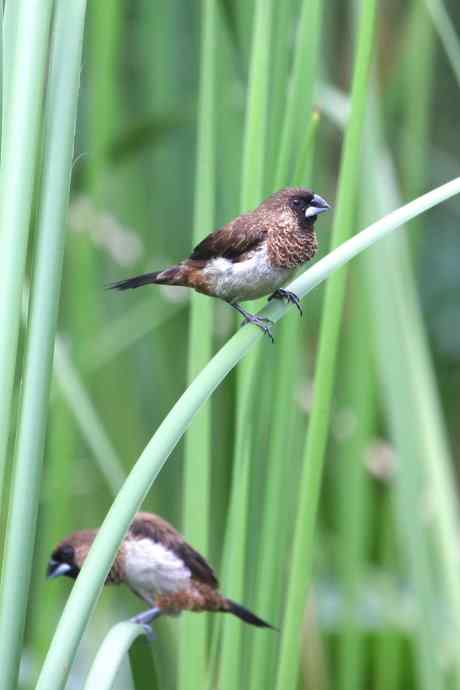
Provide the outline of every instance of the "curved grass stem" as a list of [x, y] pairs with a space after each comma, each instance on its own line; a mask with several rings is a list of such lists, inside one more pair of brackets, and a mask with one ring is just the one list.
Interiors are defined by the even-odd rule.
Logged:
[[[155, 433], [131, 471], [101, 527], [69, 598], [59, 623], [38, 681], [37, 690], [62, 690], [73, 658], [87, 622], [119, 545], [135, 513], [164, 464], [184, 433], [196, 413], [226, 376], [262, 336], [260, 330], [248, 326], [238, 331], [210, 361], [176, 403]], [[291, 283], [288, 287], [300, 297], [304, 296], [354, 257], [413, 218], [460, 192], [460, 176], [392, 212], [353, 237], [319, 261]], [[259, 313], [277, 322], [287, 311], [288, 307], [280, 302], [272, 302]]]

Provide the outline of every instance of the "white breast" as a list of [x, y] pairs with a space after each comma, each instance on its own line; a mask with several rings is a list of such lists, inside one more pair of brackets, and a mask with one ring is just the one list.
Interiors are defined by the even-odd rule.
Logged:
[[205, 274], [215, 296], [228, 301], [241, 301], [253, 299], [272, 293], [286, 281], [290, 273], [289, 269], [278, 268], [271, 266], [268, 260], [266, 247], [263, 246], [252, 254], [250, 258], [244, 261], [234, 263], [224, 258], [217, 258], [210, 261], [205, 269]]
[[124, 564], [127, 584], [146, 601], [151, 602], [155, 595], [174, 592], [187, 589], [191, 575], [190, 571], [185, 565], [183, 561], [170, 550], [150, 539], [146, 538], [137, 540], [127, 540], [124, 545]]

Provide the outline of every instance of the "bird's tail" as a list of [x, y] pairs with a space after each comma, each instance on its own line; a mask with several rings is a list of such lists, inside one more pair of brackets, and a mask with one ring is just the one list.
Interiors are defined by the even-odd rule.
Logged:
[[250, 611], [242, 606], [226, 598], [225, 602], [225, 606], [223, 610], [234, 615], [249, 624], [259, 627], [275, 629], [273, 626], [259, 618], [254, 614]]
[[182, 272], [180, 266], [174, 266], [162, 271], [147, 273], [136, 276], [123, 280], [112, 283], [107, 287], [110, 289], [125, 290], [134, 289], [149, 284], [159, 284], [180, 285], [181, 274]]

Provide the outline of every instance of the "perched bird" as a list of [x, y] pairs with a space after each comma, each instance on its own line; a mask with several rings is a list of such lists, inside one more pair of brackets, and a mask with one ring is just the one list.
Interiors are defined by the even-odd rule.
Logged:
[[[204, 558], [187, 543], [182, 536], [166, 521], [154, 514], [143, 512], [136, 514], [113, 563], [105, 584], [125, 584], [151, 607], [130, 620], [146, 627], [154, 619], [161, 615], [176, 615], [185, 610], [199, 612], [207, 611], [230, 613], [247, 623], [260, 627], [273, 627], [245, 608], [222, 595], [218, 590], [218, 581], [213, 570]], [[60, 542], [54, 550], [48, 563], [47, 576], [53, 578], [62, 575], [75, 579], [78, 575], [98, 530], [84, 530], [75, 532]]]
[[255, 210], [241, 215], [209, 235], [195, 247], [189, 258], [164, 270], [140, 275], [110, 284], [111, 289], [126, 290], [149, 284], [163, 284], [190, 287], [201, 293], [226, 301], [244, 317], [243, 323], [254, 323], [273, 339], [270, 329], [271, 320], [255, 316], [243, 308], [239, 302], [270, 295], [269, 299], [284, 299], [294, 304], [302, 311], [297, 295], [281, 288], [296, 267], [311, 259], [317, 250], [317, 241], [314, 225], [318, 215], [328, 210], [330, 206], [322, 197], [305, 188], [284, 188], [265, 199]]

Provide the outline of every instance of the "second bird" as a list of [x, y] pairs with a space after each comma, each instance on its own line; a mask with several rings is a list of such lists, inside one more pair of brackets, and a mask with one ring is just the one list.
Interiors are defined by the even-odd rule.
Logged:
[[[133, 622], [146, 626], [154, 619], [161, 615], [177, 615], [183, 611], [231, 613], [246, 623], [259, 627], [271, 628], [271, 626], [244, 607], [223, 596], [218, 590], [218, 581], [213, 570], [204, 558], [186, 542], [180, 533], [166, 521], [154, 514], [143, 512], [137, 513], [124, 539], [106, 580], [106, 584], [125, 584], [151, 607], [133, 618]], [[96, 536], [97, 530], [82, 530], [74, 533], [64, 539], [54, 550], [48, 564], [48, 577], [66, 576], [73, 579], [77, 577]]]
[[253, 323], [273, 339], [270, 328], [271, 320], [253, 315], [241, 306], [240, 302], [269, 295], [269, 299], [284, 299], [296, 305], [301, 314], [301, 307], [297, 295], [281, 288], [295, 268], [308, 261], [315, 255], [318, 245], [314, 225], [318, 215], [328, 210], [330, 206], [322, 197], [307, 189], [299, 187], [282, 189], [264, 200], [254, 211], [242, 214], [208, 236], [195, 247], [190, 257], [175, 265], [158, 272], [147, 273], [114, 283], [110, 287], [115, 289], [126, 290], [149, 284], [162, 284], [190, 287], [201, 293], [224, 300], [239, 312], [244, 318], [244, 323]]

